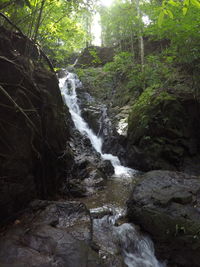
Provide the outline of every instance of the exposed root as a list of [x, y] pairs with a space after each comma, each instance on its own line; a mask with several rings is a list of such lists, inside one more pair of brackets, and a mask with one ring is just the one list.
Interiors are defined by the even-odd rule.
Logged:
[[0, 89], [3, 93], [14, 105], [23, 115], [27, 120], [31, 126], [35, 131], [38, 135], [40, 135], [35, 125], [30, 119], [20, 106], [16, 103], [13, 99], [1, 85], [0, 84]]

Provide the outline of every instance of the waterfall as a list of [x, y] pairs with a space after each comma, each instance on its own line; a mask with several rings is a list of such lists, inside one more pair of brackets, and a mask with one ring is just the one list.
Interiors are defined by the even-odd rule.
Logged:
[[65, 103], [68, 107], [72, 117], [73, 123], [74, 121], [75, 126], [79, 131], [82, 134], [86, 134], [89, 139], [92, 145], [97, 152], [101, 155], [102, 159], [107, 160], [109, 160], [112, 164], [114, 168], [116, 178], [117, 177], [131, 177], [136, 171], [130, 168], [122, 166], [118, 157], [111, 154], [106, 154], [102, 152], [102, 145], [103, 141], [101, 138], [94, 134], [94, 132], [90, 129], [88, 125], [82, 117], [81, 115], [81, 111], [78, 104], [78, 100], [76, 92], [76, 88], [80, 86], [81, 84], [76, 74], [72, 73], [66, 72], [66, 76], [63, 78], [59, 79], [59, 82], [62, 96]]
[[[126, 210], [111, 204], [112, 208], [112, 215], [106, 215], [99, 219], [93, 219], [93, 234], [103, 246], [105, 250], [109, 251], [111, 249], [109, 242], [114, 242], [118, 248], [119, 247], [124, 260], [125, 265], [129, 267], [166, 267], [165, 263], [160, 263], [155, 256], [153, 243], [149, 237], [140, 233], [134, 225], [129, 223], [124, 223], [118, 226], [117, 225], [117, 221], [125, 216]], [[72, 117], [75, 126], [81, 134], [86, 135], [90, 140], [92, 145], [104, 160], [110, 160], [115, 170], [115, 177], [124, 177], [127, 179], [113, 179], [120, 183], [120, 191], [123, 191], [122, 188], [131, 188], [130, 181], [133, 179], [131, 178], [136, 172], [135, 170], [122, 166], [118, 157], [111, 154], [104, 154], [102, 151], [102, 143], [103, 141], [100, 137], [96, 136], [82, 117], [80, 108], [78, 104], [78, 98], [75, 89], [82, 85], [75, 74], [66, 72], [66, 76], [59, 80], [61, 92], [64, 101], [68, 107]], [[97, 197], [97, 203], [100, 199], [104, 199], [105, 195], [103, 197], [100, 193], [94, 196]], [[115, 190], [113, 185], [107, 193], [110, 201], [110, 192]], [[90, 209], [91, 214], [97, 212], [99, 208], [94, 209]], [[120, 194], [116, 194], [116, 198], [121, 198]], [[111, 200], [116, 204], [117, 203], [116, 199]], [[129, 181], [129, 185], [127, 187], [127, 181]], [[104, 208], [107, 206], [100, 208], [100, 209]]]

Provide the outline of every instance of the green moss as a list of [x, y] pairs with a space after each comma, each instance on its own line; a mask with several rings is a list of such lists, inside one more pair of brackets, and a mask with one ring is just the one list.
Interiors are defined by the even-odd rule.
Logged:
[[169, 116], [171, 116], [170, 112], [168, 113], [167, 105], [168, 106], [174, 102], [178, 105], [176, 102], [176, 97], [170, 94], [166, 91], [162, 91], [155, 88], [149, 87], [143, 92], [139, 98], [134, 104], [131, 111], [129, 118], [129, 132], [134, 140], [134, 142], [143, 136], [148, 136], [149, 129], [153, 126], [150, 124], [158, 125], [159, 123], [159, 127], [164, 127], [169, 120]]
[[102, 63], [100, 57], [98, 55], [97, 51], [93, 48], [89, 48], [89, 52], [90, 54], [93, 58], [92, 63], [97, 63], [101, 64]]
[[113, 76], [106, 73], [101, 69], [103, 68], [94, 68], [90, 67], [92, 68], [82, 69], [76, 69], [76, 72], [83, 84], [83, 85], [88, 92], [94, 97], [98, 100], [104, 100], [110, 96], [112, 92], [113, 84]]

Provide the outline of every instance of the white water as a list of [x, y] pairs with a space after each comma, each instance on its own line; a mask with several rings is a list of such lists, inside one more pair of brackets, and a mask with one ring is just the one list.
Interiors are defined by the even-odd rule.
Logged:
[[[128, 223], [124, 223], [119, 226], [115, 226], [118, 220], [125, 215], [125, 210], [118, 208], [113, 208], [114, 214], [105, 216], [101, 219], [94, 219], [93, 229], [95, 237], [104, 248], [112, 254], [113, 248], [114, 243], [114, 250], [116, 250], [115, 246], [120, 248], [122, 255], [124, 259], [124, 263], [129, 267], [166, 267], [166, 263], [161, 263], [156, 259], [155, 254], [153, 242], [151, 240], [148, 236], [145, 236], [140, 232], [137, 229], [133, 224]], [[91, 212], [91, 215], [95, 210], [94, 208]]]
[[85, 133], [90, 140], [92, 145], [98, 153], [100, 153], [102, 158], [105, 160], [110, 160], [114, 168], [116, 178], [117, 177], [131, 177], [136, 171], [130, 168], [122, 166], [118, 157], [111, 154], [106, 154], [102, 153], [102, 140], [101, 138], [96, 136], [82, 117], [78, 102], [76, 91], [76, 88], [81, 84], [76, 75], [72, 73], [66, 73], [65, 77], [60, 79], [59, 81], [60, 85], [61, 93], [63, 97], [64, 101], [68, 107], [72, 117], [73, 123], [74, 121], [75, 126], [83, 136]]

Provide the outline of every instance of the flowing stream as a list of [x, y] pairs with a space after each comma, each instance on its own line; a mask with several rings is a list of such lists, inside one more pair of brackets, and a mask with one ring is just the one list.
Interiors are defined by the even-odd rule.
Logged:
[[132, 175], [135, 171], [135, 170], [122, 166], [118, 157], [114, 156], [111, 154], [106, 154], [102, 153], [102, 139], [94, 134], [92, 130], [88, 127], [88, 125], [84, 120], [81, 115], [81, 112], [79, 107], [78, 102], [76, 91], [76, 87], [81, 85], [79, 80], [78, 80], [76, 75], [72, 73], [68, 73], [66, 77], [60, 79], [60, 84], [61, 92], [65, 102], [69, 108], [72, 118], [76, 128], [78, 129], [80, 133], [85, 134], [87, 135], [90, 140], [92, 145], [98, 153], [100, 153], [102, 158], [105, 160], [110, 160], [114, 168], [115, 172], [115, 176], [132, 176]]
[[[101, 154], [102, 160], [110, 160], [114, 168], [115, 173], [113, 177], [108, 180], [105, 190], [100, 191], [95, 195], [80, 201], [86, 204], [94, 218], [93, 223], [94, 240], [100, 245], [100, 255], [104, 260], [110, 255], [121, 254], [124, 262], [129, 267], [163, 267], [167, 265], [158, 261], [155, 256], [153, 243], [149, 237], [143, 234], [132, 224], [125, 222], [124, 220], [126, 212], [125, 203], [131, 190], [133, 184], [137, 175], [137, 171], [123, 166], [121, 164], [119, 158], [110, 154], [106, 154], [102, 153], [102, 139], [94, 134], [81, 115], [81, 111], [78, 104], [78, 100], [76, 92], [76, 88], [82, 84], [80, 82], [75, 74], [66, 72], [66, 77], [59, 79], [61, 92], [64, 100], [69, 109], [75, 126], [81, 134], [87, 135], [96, 151]], [[118, 262], [112, 266], [121, 266]], [[102, 213], [102, 217], [98, 215]]]

